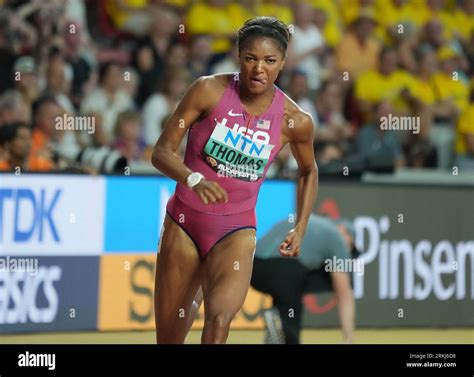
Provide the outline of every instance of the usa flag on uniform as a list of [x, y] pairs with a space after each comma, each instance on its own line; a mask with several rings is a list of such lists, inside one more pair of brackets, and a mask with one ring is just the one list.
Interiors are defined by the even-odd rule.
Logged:
[[258, 120], [257, 123], [257, 128], [263, 129], [267, 130], [270, 129], [270, 120]]

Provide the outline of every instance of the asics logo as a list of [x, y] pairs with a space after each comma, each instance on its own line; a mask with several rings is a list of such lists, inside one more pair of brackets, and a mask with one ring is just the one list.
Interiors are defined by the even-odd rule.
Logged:
[[233, 117], [237, 116], [241, 116], [244, 114], [238, 113], [233, 113], [233, 109], [231, 109], [228, 113], [229, 116], [235, 116]]

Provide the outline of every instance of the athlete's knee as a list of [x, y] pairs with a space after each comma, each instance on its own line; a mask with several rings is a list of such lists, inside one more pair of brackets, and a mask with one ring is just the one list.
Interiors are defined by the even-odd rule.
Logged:
[[234, 316], [229, 313], [224, 312], [220, 312], [218, 313], [212, 314], [206, 317], [205, 320], [205, 326], [207, 327], [211, 327], [215, 330], [228, 330], [230, 326], [233, 317]]

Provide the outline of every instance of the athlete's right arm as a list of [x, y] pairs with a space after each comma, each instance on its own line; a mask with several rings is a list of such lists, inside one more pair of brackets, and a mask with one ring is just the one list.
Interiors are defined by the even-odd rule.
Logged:
[[[175, 153], [177, 151], [187, 131], [199, 118], [211, 110], [219, 100], [216, 96], [217, 89], [216, 77], [210, 76], [208, 77], [202, 77], [196, 80], [184, 96], [173, 113], [167, 121], [163, 131], [155, 146], [152, 156], [152, 164], [165, 175], [185, 185], [187, 178], [192, 172]], [[228, 200], [227, 194], [218, 183], [204, 180], [192, 188], [200, 197], [202, 201], [206, 204], [210, 202], [224, 202]]]

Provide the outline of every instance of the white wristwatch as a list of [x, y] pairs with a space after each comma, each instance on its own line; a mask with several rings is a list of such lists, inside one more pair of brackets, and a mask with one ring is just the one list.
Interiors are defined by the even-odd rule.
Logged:
[[193, 188], [196, 185], [203, 179], [205, 178], [201, 173], [197, 172], [192, 172], [187, 178], [187, 182], [186, 180], [187, 185], [189, 188]]

